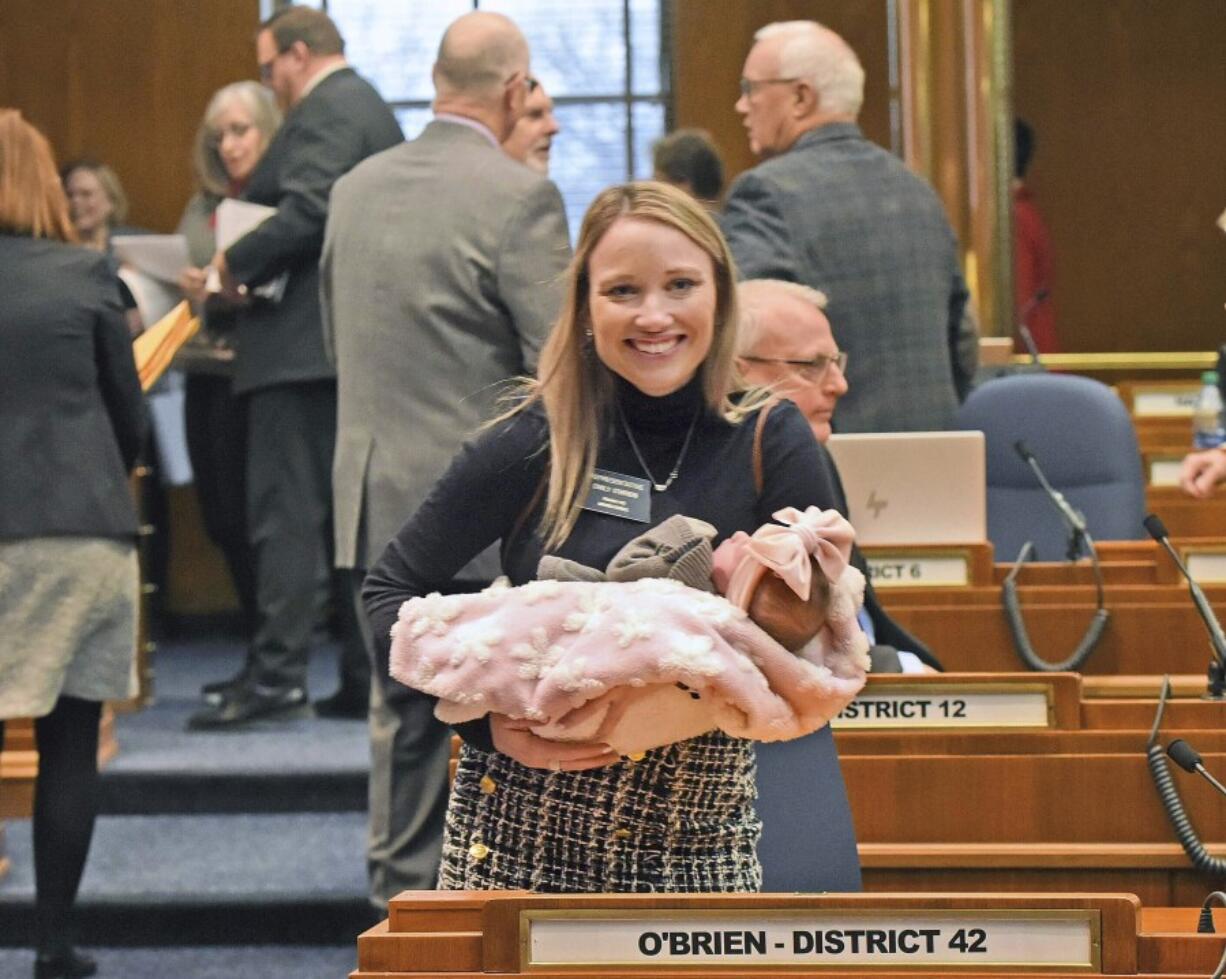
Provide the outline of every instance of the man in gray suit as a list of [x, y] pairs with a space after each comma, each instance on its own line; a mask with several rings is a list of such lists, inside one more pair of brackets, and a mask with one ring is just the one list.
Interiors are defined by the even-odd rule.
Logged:
[[[532, 87], [527, 43], [514, 23], [500, 15], [476, 11], [459, 18], [445, 32], [433, 72], [435, 117], [419, 138], [367, 160], [338, 182], [333, 193], [321, 264], [321, 296], [339, 374], [339, 425], [334, 470], [336, 556], [339, 567], [353, 569], [357, 581], [424, 499], [464, 440], [494, 413], [501, 381], [535, 370], [538, 353], [561, 303], [561, 274], [571, 255], [562, 201], [554, 183], [506, 155], [499, 147], [522, 114]], [[432, 701], [390, 679], [385, 656], [376, 664], [371, 711], [372, 760], [368, 857], [372, 900], [378, 907], [403, 888], [433, 888], [440, 856], [448, 779], [450, 732], [432, 716]], [[461, 572], [456, 588], [489, 581], [498, 573], [496, 556], [487, 552]]]
[[849, 354], [848, 392], [840, 403], [835, 429], [844, 432], [944, 429], [951, 426], [956, 405], [967, 395], [978, 357], [973, 321], [964, 315], [968, 294], [959, 266], [957, 242], [935, 191], [894, 156], [866, 140], [855, 122], [862, 102], [864, 73], [854, 53], [840, 36], [813, 21], [793, 21], [762, 27], [745, 62], [737, 111], [742, 115], [753, 152], [765, 162], [738, 177], [727, 199], [723, 227], [743, 279], [784, 279], [827, 291], [832, 298], [828, 311], [840, 349]]

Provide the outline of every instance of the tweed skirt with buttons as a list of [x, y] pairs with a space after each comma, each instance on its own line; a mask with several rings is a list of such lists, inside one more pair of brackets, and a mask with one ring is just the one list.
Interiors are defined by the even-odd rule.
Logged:
[[755, 852], [762, 826], [753, 809], [756, 767], [752, 742], [716, 732], [652, 750], [637, 762], [625, 760], [603, 768], [581, 772], [553, 772], [525, 767], [499, 753], [485, 753], [464, 744], [450, 798], [439, 882], [439, 889], [524, 889], [542, 892], [753, 892], [761, 889], [761, 869]]
[[123, 699], [136, 693], [135, 657], [139, 582], [138, 560], [133, 542], [107, 538], [47, 537], [0, 542], [0, 719], [48, 715], [61, 695], [96, 701]]

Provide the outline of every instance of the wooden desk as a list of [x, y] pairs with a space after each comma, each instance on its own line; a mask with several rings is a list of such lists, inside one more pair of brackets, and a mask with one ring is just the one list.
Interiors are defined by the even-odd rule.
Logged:
[[[1100, 548], [1107, 606], [1112, 617], [1102, 640], [1081, 671], [1086, 674], [1113, 676], [1171, 673], [1203, 675], [1210, 656], [1204, 627], [1173, 564], [1153, 541], [1104, 542]], [[947, 669], [963, 672], [1009, 672], [1026, 668], [1015, 650], [1001, 601], [1001, 586], [1012, 565], [984, 562], [975, 548], [968, 550], [969, 583], [964, 585], [907, 585], [902, 587], [874, 578], [879, 598], [891, 616], [930, 645]], [[1095, 608], [1095, 587], [1089, 561], [1075, 563], [1035, 563], [1024, 566], [1018, 576], [1018, 592], [1026, 627], [1036, 649], [1049, 662], [1064, 659], [1083, 635]], [[1226, 616], [1226, 583], [1206, 583], [1204, 591], [1220, 616]], [[1221, 547], [1222, 541], [1200, 538], [1174, 541], [1181, 550]], [[871, 565], [882, 552], [906, 552], [904, 548], [865, 549]]]
[[1034, 975], [1070, 977], [1091, 974], [1161, 976], [1212, 972], [1226, 942], [1223, 935], [1196, 935], [1194, 908], [1146, 908], [1128, 894], [974, 895], [952, 893], [696, 895], [539, 895], [511, 892], [403, 892], [390, 902], [388, 919], [358, 937], [358, 965], [350, 979], [459, 979], [493, 974], [551, 979], [581, 975], [646, 979], [668, 976], [774, 979], [817, 974], [856, 977]]
[[1147, 508], [1161, 517], [1173, 537], [1188, 538], [1226, 538], [1226, 488], [1220, 488], [1215, 496], [1205, 500], [1198, 500], [1188, 496], [1177, 487], [1149, 486], [1146, 491]]
[[1134, 419], [1134, 424], [1141, 425], [1155, 421], [1176, 421], [1180, 419], [1189, 425], [1201, 388], [1200, 374], [1185, 379], [1149, 380], [1122, 380], [1115, 385], [1117, 392]]
[[[1076, 674], [980, 674], [871, 678], [859, 702], [909, 695], [913, 703], [954, 702], [981, 688], [1003, 691], [1048, 687], [1047, 726], [964, 728], [935, 709], [909, 723], [896, 711], [876, 729], [850, 728], [836, 721], [835, 734], [856, 827], [866, 890], [1058, 891], [1122, 889], [1139, 895], [1145, 903], [1198, 904], [1207, 892], [1224, 886], [1194, 868], [1178, 843], [1150, 778], [1145, 752], [1157, 700], [1088, 698]], [[1203, 753], [1208, 771], [1226, 775], [1226, 703], [1179, 697], [1168, 702], [1160, 733], [1161, 745], [1183, 736]], [[1186, 810], [1210, 852], [1226, 858], [1226, 804], [1203, 779], [1170, 766]]]

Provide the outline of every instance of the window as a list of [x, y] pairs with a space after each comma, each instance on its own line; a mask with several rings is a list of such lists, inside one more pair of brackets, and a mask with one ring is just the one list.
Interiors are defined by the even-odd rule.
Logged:
[[478, 8], [506, 14], [521, 27], [532, 49], [532, 71], [555, 101], [555, 113], [562, 128], [551, 153], [551, 176], [561, 189], [574, 238], [584, 211], [597, 192], [609, 184], [651, 176], [650, 144], [666, 132], [670, 73], [665, 0], [414, 0], [392, 5], [383, 0], [319, 0], [345, 36], [347, 57], [357, 70], [371, 81], [393, 108], [408, 138], [414, 138], [431, 118], [431, 68], [444, 27], [466, 11]]

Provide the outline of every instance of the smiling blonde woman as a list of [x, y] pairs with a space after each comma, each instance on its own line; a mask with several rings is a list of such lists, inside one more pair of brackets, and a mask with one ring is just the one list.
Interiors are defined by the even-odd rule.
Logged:
[[[473, 555], [500, 540], [503, 571], [515, 585], [532, 580], [544, 552], [601, 568], [645, 525], [603, 506], [590, 490], [598, 478], [634, 487], [639, 517], [653, 525], [680, 513], [714, 525], [719, 540], [739, 530], [751, 532], [784, 506], [827, 508], [834, 496], [809, 426], [791, 402], [777, 403], [757, 434], [762, 398], [736, 399], [736, 303], [732, 263], [720, 232], [701, 206], [677, 189], [651, 182], [612, 187], [598, 195], [584, 219], [561, 313], [542, 353], [539, 380], [525, 381], [522, 401], [464, 448], [427, 500], [394, 539], [368, 578], [364, 593], [375, 636], [388, 637], [403, 601], [441, 588]], [[533, 735], [527, 722], [497, 714], [457, 727], [465, 741], [449, 805], [440, 886], [446, 888], [528, 888], [540, 891], [752, 891], [761, 887], [752, 743], [715, 732], [649, 751], [639, 759], [621, 758], [603, 742], [557, 742]], [[761, 490], [754, 482], [755, 442], [760, 446]], [[840, 783], [828, 789], [845, 812], [847, 802]]]

